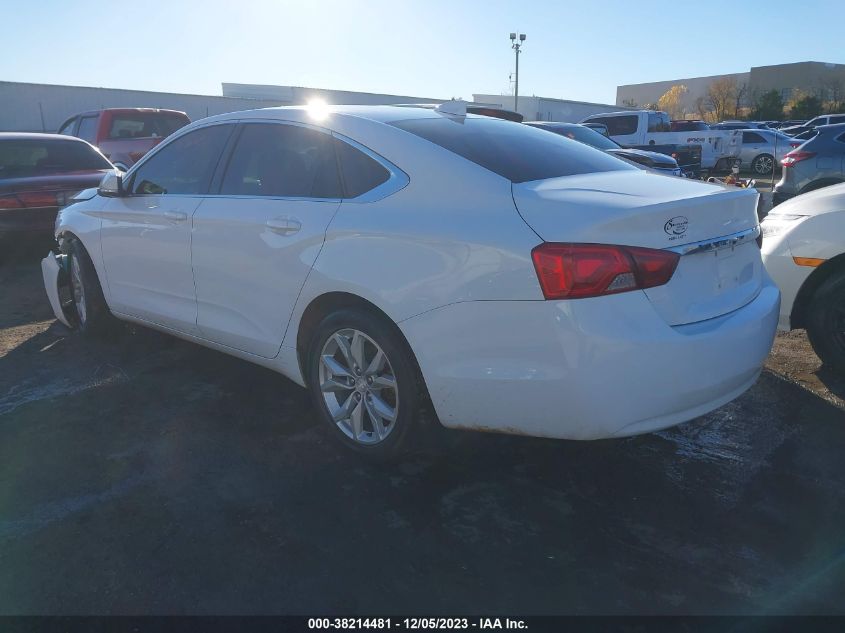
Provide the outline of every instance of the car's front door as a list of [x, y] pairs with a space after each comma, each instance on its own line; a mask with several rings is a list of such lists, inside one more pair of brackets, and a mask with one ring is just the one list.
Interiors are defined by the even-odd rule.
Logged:
[[201, 335], [215, 342], [269, 359], [277, 354], [298, 295], [322, 245], [327, 227], [340, 204], [341, 185], [331, 133], [291, 122], [242, 122], [226, 167], [218, 176], [209, 196], [200, 204], [193, 216], [192, 261], [197, 298], [197, 322]]
[[219, 124], [199, 128], [182, 135], [165, 145], [128, 176], [125, 195], [109, 199], [102, 211], [101, 243], [111, 306], [114, 311], [187, 333], [196, 333], [196, 299], [190, 258], [191, 218], [205, 193], [234, 124]]

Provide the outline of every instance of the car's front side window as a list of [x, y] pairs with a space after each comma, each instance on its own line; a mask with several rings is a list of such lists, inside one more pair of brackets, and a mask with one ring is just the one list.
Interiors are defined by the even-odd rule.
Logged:
[[233, 128], [233, 123], [199, 128], [181, 136], [164, 146], [140, 166], [132, 177], [131, 190], [133, 194], [170, 194], [199, 195], [205, 193], [224, 147]]
[[341, 186], [331, 135], [323, 132], [298, 125], [275, 123], [249, 123], [244, 126], [227, 166], [220, 189], [220, 195], [232, 195], [335, 199], [342, 197]]

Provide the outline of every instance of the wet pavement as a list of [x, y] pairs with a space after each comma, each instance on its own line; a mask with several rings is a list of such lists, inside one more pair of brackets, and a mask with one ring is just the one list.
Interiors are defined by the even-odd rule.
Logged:
[[668, 431], [631, 439], [582, 443], [426, 429], [417, 450], [397, 464], [373, 466], [342, 450], [318, 426], [306, 392], [275, 373], [144, 329], [126, 330], [112, 339], [90, 344], [51, 320], [35, 258], [0, 268], [0, 614], [310, 614], [321, 613], [649, 614], [845, 613], [845, 382], [819, 368], [801, 332], [780, 337], [769, 367], [749, 393], [714, 413]]

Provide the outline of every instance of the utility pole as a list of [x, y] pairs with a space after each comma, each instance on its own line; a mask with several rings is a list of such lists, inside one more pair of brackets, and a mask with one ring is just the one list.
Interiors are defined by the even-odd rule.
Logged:
[[515, 52], [515, 77], [514, 100], [514, 111], [518, 111], [519, 76], [519, 55], [523, 44], [526, 39], [526, 35], [524, 33], [512, 32], [510, 34], [510, 39], [512, 42], [512, 47]]

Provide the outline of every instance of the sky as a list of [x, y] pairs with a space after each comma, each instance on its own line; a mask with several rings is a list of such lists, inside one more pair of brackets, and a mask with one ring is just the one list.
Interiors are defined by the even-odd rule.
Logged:
[[[635, 2], [631, 0], [517, 2], [496, 0], [205, 0], [184, 0], [105, 3], [101, 0], [0, 0], [5, 49], [0, 57], [0, 80], [219, 95], [222, 82], [288, 85], [429, 97], [472, 99], [473, 93], [510, 94], [514, 57], [508, 33], [520, 30], [528, 35], [520, 59], [520, 94], [614, 104], [617, 85], [746, 71], [753, 66], [802, 61], [845, 63], [843, 31], [845, 2], [835, 0], [792, 2], [777, 0], [752, 6], [720, 0], [704, 3]], [[798, 14], [825, 17], [795, 22]]]

